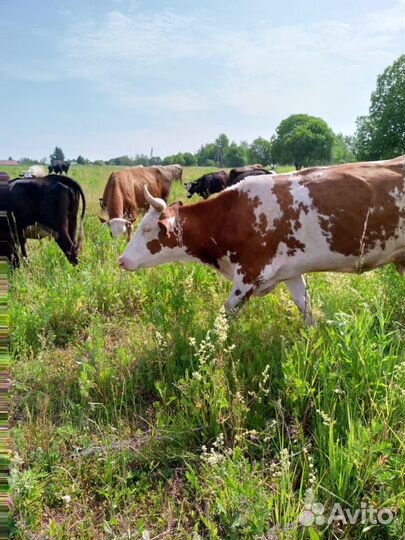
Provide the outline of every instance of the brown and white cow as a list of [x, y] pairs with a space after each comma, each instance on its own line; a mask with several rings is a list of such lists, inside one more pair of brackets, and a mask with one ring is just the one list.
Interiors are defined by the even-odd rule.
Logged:
[[124, 270], [136, 270], [174, 261], [198, 261], [214, 267], [233, 283], [233, 289], [226, 305], [229, 310], [238, 307], [252, 295], [261, 296], [270, 292], [281, 282], [285, 282], [297, 306], [304, 313], [307, 323], [311, 322], [309, 299], [303, 275], [309, 272], [327, 271], [360, 273], [393, 262], [402, 273], [405, 269], [405, 189], [404, 170], [405, 156], [387, 161], [349, 164], [329, 167], [312, 168], [289, 174], [253, 177], [225, 190], [216, 197], [196, 204], [185, 206], [176, 203], [168, 207], [164, 201], [153, 197], [145, 190], [145, 197], [151, 206], [118, 263]]
[[169, 195], [173, 180], [180, 174], [177, 166], [171, 166], [169, 167], [138, 167], [125, 169], [112, 173], [109, 178], [105, 187], [102, 199], [100, 199], [100, 204], [102, 209], [107, 211], [109, 219], [107, 220], [99, 216], [100, 221], [108, 225], [113, 237], [125, 234], [129, 240], [132, 229], [132, 223], [135, 221], [140, 210], [146, 210], [149, 205], [145, 199], [144, 190], [144, 186], [147, 186], [149, 191], [153, 196], [158, 197], [166, 201]]

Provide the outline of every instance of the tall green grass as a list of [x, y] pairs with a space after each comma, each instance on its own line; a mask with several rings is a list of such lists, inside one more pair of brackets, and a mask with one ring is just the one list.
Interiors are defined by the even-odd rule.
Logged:
[[[308, 538], [387, 539], [398, 540], [404, 533], [405, 489], [405, 427], [404, 282], [391, 267], [360, 276], [323, 274], [308, 276], [318, 325], [308, 330], [283, 286], [267, 298], [250, 300], [238, 316], [227, 322], [221, 310], [231, 285], [211, 269], [198, 265], [169, 265], [132, 274], [120, 272], [116, 262], [126, 242], [112, 239], [97, 220], [98, 200], [109, 174], [108, 168], [82, 167], [72, 169], [72, 176], [82, 182], [89, 201], [85, 246], [78, 268], [71, 267], [53, 241], [29, 242], [29, 261], [12, 274], [11, 309], [13, 371], [12, 399], [14, 538], [97, 539], [123, 538], [302, 539]], [[338, 502], [353, 511], [362, 505], [392, 509], [395, 518], [390, 525], [362, 524], [300, 525], [300, 517], [310, 497], [324, 504], [326, 513]], [[172, 199], [185, 199], [185, 188], [175, 183]], [[201, 175], [202, 169], [187, 170], [185, 180]]]

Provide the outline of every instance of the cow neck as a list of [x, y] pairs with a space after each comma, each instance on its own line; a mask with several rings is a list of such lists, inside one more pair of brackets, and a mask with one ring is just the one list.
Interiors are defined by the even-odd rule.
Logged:
[[228, 193], [222, 193], [220, 196], [191, 205], [182, 206], [178, 206], [176, 210], [176, 224], [177, 236], [181, 238], [182, 245], [188, 254], [199, 259], [203, 262], [218, 268], [218, 260], [224, 255], [224, 248], [222, 244], [222, 228], [225, 223], [227, 215], [227, 207], [230, 202], [229, 200]]

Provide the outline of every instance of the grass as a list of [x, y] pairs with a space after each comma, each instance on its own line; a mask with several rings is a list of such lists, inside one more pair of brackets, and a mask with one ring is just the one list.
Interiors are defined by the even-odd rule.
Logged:
[[[132, 274], [119, 271], [116, 261], [125, 244], [123, 240], [113, 241], [97, 219], [99, 197], [110, 171], [103, 167], [74, 167], [70, 174], [83, 184], [89, 204], [85, 243], [79, 267], [71, 267], [53, 241], [29, 242], [30, 261], [12, 274], [11, 307], [13, 368], [12, 417], [13, 462], [11, 479], [14, 539], [97, 539], [156, 538], [179, 539], [331, 538], [398, 540], [404, 534], [405, 488], [405, 333], [404, 282], [391, 266], [362, 276], [322, 274], [308, 276], [318, 325], [308, 330], [283, 286], [267, 298], [250, 300], [237, 317], [227, 322], [221, 309], [231, 287], [218, 273], [200, 265], [169, 265]], [[391, 509], [394, 517], [390, 524], [332, 522], [303, 527], [299, 518], [311, 498], [323, 504], [327, 516], [337, 502], [352, 512], [363, 506]], [[171, 199], [186, 199], [184, 187], [175, 183]], [[186, 181], [200, 176], [201, 168], [186, 169]]]

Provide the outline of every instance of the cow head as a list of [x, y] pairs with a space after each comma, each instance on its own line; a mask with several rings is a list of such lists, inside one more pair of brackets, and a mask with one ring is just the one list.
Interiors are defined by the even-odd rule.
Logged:
[[187, 197], [190, 198], [195, 194], [197, 194], [201, 196], [204, 196], [201, 184], [197, 181], [196, 182], [184, 184], [188, 193]]
[[146, 201], [150, 204], [150, 208], [143, 218], [138, 228], [121, 257], [119, 259], [119, 266], [123, 269], [131, 271], [166, 263], [175, 260], [178, 250], [185, 253], [181, 239], [176, 232], [176, 214], [178, 207], [178, 202], [168, 207], [162, 199], [151, 196], [146, 185], [144, 187], [145, 197]]
[[129, 241], [132, 231], [133, 219], [118, 218], [114, 218], [110, 220], [106, 220], [104, 217], [98, 216], [101, 223], [105, 224], [109, 227], [110, 233], [113, 238], [123, 235], [125, 235], [128, 241]]

